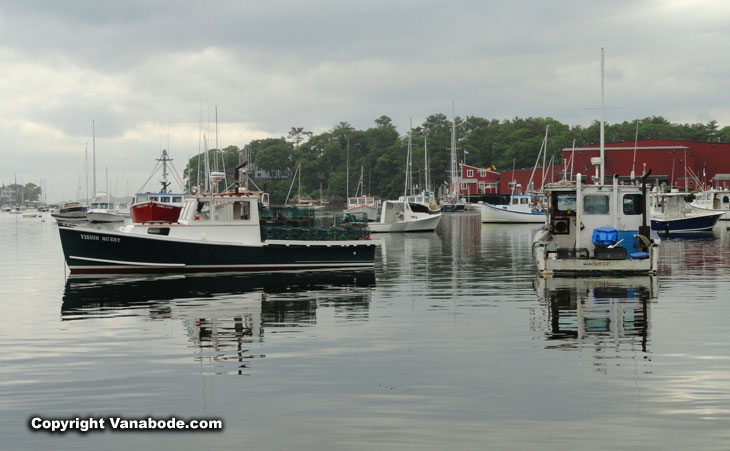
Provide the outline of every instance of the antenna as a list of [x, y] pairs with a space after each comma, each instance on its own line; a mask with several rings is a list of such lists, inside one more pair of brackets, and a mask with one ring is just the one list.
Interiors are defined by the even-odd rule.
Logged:
[[602, 46], [601, 51], [601, 97], [600, 120], [600, 174], [599, 185], [603, 185], [604, 179], [605, 174], [604, 173], [605, 163], [604, 165], [605, 155], [605, 141], [604, 118], [604, 49]]

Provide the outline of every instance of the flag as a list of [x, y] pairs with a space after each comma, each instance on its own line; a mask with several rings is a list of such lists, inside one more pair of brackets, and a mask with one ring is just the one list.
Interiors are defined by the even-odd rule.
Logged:
[[465, 155], [469, 155], [469, 154], [468, 150], [464, 149], [464, 153]]
[[703, 169], [703, 177], [706, 177], [706, 172], [707, 162], [705, 162]]
[[447, 185], [449, 184], [447, 180], [444, 180], [444, 184]]

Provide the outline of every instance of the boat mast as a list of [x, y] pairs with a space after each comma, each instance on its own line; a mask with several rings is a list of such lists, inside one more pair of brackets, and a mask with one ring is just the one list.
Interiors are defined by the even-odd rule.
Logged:
[[346, 156], [346, 195], [348, 199], [349, 197], [349, 136], [346, 136], [347, 141]]
[[96, 121], [92, 120], [92, 151], [93, 167], [92, 165], [93, 173], [93, 191], [96, 196], [96, 174], [95, 151], [95, 122]]
[[604, 118], [604, 48], [601, 48], [601, 96], [600, 119], [600, 176], [599, 185], [603, 185], [604, 181], [605, 172], [605, 141]]
[[427, 133], [424, 133], [424, 166], [425, 176], [424, 182], [425, 189], [423, 190], [427, 192], [430, 190], [429, 171], [428, 163], [427, 140]]
[[451, 147], [451, 160], [450, 164], [451, 180], [451, 190], [452, 195], [457, 193], [457, 189], [456, 177], [457, 171], [456, 141], [455, 115], [454, 101], [452, 100], [452, 119]]
[[404, 196], [408, 196], [410, 190], [412, 193], [412, 164], [411, 160], [412, 150], [412, 119], [411, 117], [410, 127], [408, 135], [407, 157], [406, 166]]
[[86, 203], [88, 207], [89, 201], [89, 177], [88, 156], [88, 142], [85, 148], [85, 177], [86, 199]]

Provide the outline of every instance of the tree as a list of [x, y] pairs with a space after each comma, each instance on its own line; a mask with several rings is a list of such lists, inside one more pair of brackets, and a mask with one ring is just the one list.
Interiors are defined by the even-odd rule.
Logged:
[[309, 131], [305, 131], [303, 127], [292, 127], [288, 134], [288, 138], [293, 141], [296, 148], [300, 147], [300, 143], [304, 140], [304, 137], [312, 137], [313, 133]]

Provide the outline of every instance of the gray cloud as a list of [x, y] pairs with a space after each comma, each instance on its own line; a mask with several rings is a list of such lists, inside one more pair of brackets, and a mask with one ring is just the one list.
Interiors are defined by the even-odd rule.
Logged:
[[114, 171], [143, 182], [155, 153], [165, 146], [169, 126], [173, 154], [182, 159], [197, 152], [199, 120], [208, 131], [214, 105], [219, 105], [221, 143], [243, 145], [251, 137], [284, 135], [294, 125], [321, 133], [343, 120], [364, 129], [383, 113], [392, 117], [402, 132], [412, 116], [416, 125], [431, 113], [449, 113], [452, 98], [458, 114], [504, 119], [520, 116], [549, 116], [567, 123], [587, 125], [599, 115], [586, 108], [599, 105], [599, 48], [606, 47], [606, 104], [619, 107], [606, 112], [608, 122], [632, 120], [638, 115], [662, 115], [675, 122], [718, 120], [721, 125], [730, 125], [730, 110], [725, 85], [730, 66], [724, 59], [729, 43], [728, 6], [719, 1], [700, 7], [681, 0], [640, 2], [579, 2], [391, 1], [347, 2], [328, 0], [305, 2], [293, 1], [261, 2], [128, 1], [0, 2], [0, 95], [5, 104], [0, 114], [3, 159], [9, 163], [0, 176], [6, 182], [15, 172], [28, 174], [26, 178], [48, 177], [50, 190], [73, 192], [85, 143], [90, 141], [91, 120], [96, 119], [100, 153]]

